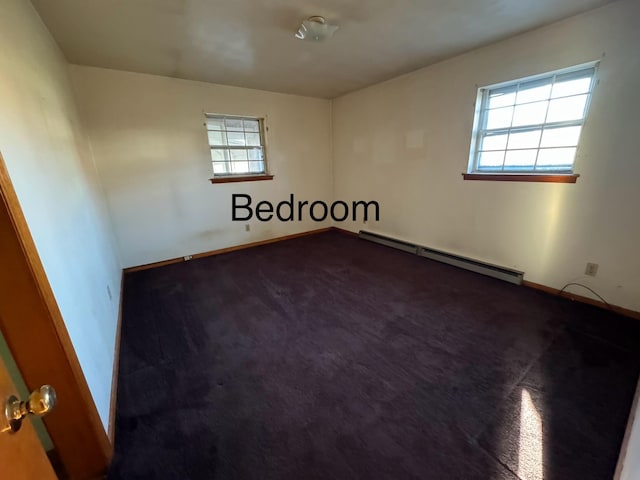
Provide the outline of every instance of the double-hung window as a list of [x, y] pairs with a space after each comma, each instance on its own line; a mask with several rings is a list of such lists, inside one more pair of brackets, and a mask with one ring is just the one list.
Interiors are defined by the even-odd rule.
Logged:
[[266, 158], [264, 136], [264, 122], [262, 118], [206, 114], [206, 125], [211, 154], [214, 178], [244, 177], [263, 176], [267, 174]]
[[473, 174], [556, 174], [574, 174], [574, 163], [582, 129], [587, 113], [595, 81], [596, 64], [575, 68], [487, 87], [479, 89], [468, 173]]

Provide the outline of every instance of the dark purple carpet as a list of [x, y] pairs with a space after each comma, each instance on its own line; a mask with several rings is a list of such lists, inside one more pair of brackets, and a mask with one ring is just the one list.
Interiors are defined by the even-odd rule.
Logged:
[[521, 430], [521, 410], [525, 396], [542, 426], [535, 465], [545, 480], [600, 480], [612, 478], [640, 368], [640, 323], [608, 312], [513, 285], [333, 232], [126, 275], [125, 280], [115, 451], [109, 479], [297, 479], [413, 479], [516, 480], [527, 464], [522, 443], [531, 436]]

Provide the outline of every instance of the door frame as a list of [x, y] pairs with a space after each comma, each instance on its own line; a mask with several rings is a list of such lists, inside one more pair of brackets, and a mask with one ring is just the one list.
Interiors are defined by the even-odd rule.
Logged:
[[52, 384], [58, 393], [58, 406], [44, 421], [64, 469], [71, 479], [85, 480], [102, 476], [106, 471], [112, 456], [113, 448], [105, 431], [54, 295], [39, 256], [3, 158], [0, 151], [0, 261], [4, 267], [0, 269], [0, 328], [28, 388], [32, 390], [43, 384]]

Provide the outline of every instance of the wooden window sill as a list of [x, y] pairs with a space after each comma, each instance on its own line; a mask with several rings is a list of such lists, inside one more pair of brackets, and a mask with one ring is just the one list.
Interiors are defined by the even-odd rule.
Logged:
[[500, 181], [523, 182], [536, 182], [559, 183], [576, 183], [579, 174], [510, 174], [488, 173], [463, 173], [462, 175], [464, 180]]
[[258, 175], [236, 176], [225, 176], [215, 177], [210, 179], [211, 183], [215, 184], [220, 183], [226, 183], [243, 182], [256, 181], [271, 180], [275, 177], [272, 175], [263, 174], [265, 175]]

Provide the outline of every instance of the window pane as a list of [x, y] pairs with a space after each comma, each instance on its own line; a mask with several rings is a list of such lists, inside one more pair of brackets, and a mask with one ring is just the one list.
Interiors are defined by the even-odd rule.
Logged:
[[538, 157], [537, 168], [543, 169], [551, 167], [557, 169], [571, 169], [575, 158], [576, 148], [572, 146], [572, 148], [541, 149]]
[[586, 103], [588, 95], [580, 95], [578, 96], [556, 99], [555, 99], [550, 102], [549, 112], [547, 118], [548, 122], [568, 121], [573, 120], [578, 120], [583, 118]]
[[220, 131], [208, 131], [208, 133], [209, 145], [213, 146], [214, 145], [226, 145], [226, 142], [225, 133]]
[[510, 106], [514, 104], [516, 95], [515, 91], [515, 87], [510, 87], [506, 89], [490, 90], [488, 97], [488, 108], [492, 109], [500, 107]]
[[582, 126], [571, 126], [573, 127], [555, 128], [546, 128], [542, 134], [541, 147], [577, 146]]
[[263, 154], [262, 149], [259, 149], [255, 148], [253, 149], [249, 149], [248, 152], [248, 159], [251, 160], [263, 160]]
[[234, 150], [230, 150], [230, 154], [232, 162], [233, 161], [246, 160], [248, 159], [247, 155], [247, 151], [243, 149], [232, 149]]
[[224, 121], [226, 129], [232, 131], [243, 131], [242, 119], [235, 119], [225, 118]]
[[481, 152], [479, 157], [478, 164], [478, 169], [488, 168], [493, 169], [498, 168], [499, 170], [502, 166], [504, 157], [504, 152]]
[[264, 166], [263, 162], [259, 161], [260, 162], [249, 162], [249, 169], [251, 173], [263, 173], [264, 171]]
[[212, 167], [215, 175], [236, 175], [264, 173], [266, 171], [264, 146], [262, 144], [260, 119], [219, 116], [210, 116], [206, 115], [206, 122], [208, 138], [211, 149]]
[[537, 151], [535, 148], [530, 150], [521, 150], [507, 151], [505, 159], [505, 170], [512, 169], [532, 169], [535, 163]]
[[504, 108], [500, 108], [487, 111], [487, 123], [486, 128], [488, 129], [505, 128], [510, 126], [512, 118], [513, 111], [513, 107], [508, 107]]
[[538, 147], [540, 139], [541, 130], [536, 130], [534, 131], [523, 132], [517, 133], [511, 133], [509, 137], [508, 148], [513, 149], [539, 148]]
[[210, 130], [224, 130], [224, 120], [221, 118], [206, 117], [206, 121], [207, 129]]
[[260, 137], [259, 133], [247, 133], [245, 134], [246, 138], [246, 141], [247, 145], [252, 146], [260, 146]]
[[548, 99], [551, 91], [550, 79], [544, 79], [521, 84], [518, 91], [516, 103], [518, 104], [539, 101]]
[[487, 134], [483, 139], [482, 144], [480, 150], [502, 150], [506, 149], [507, 140], [508, 136], [505, 132], [500, 134]]
[[513, 122], [513, 126], [537, 125], [544, 123], [548, 101], [544, 101], [542, 102], [533, 103], [517, 106], [515, 108]]
[[257, 120], [244, 120], [244, 130], [248, 132], [259, 132], [259, 121]]
[[482, 97], [481, 111], [474, 125], [474, 132], [481, 138], [473, 137], [472, 150], [476, 150], [473, 168], [478, 171], [492, 172], [519, 172], [552, 171], [557, 172], [572, 171], [583, 122], [594, 82], [596, 67], [581, 67], [580, 70], [534, 77], [528, 80], [514, 81], [493, 89], [481, 89]]
[[225, 163], [215, 162], [214, 161], [213, 166], [214, 174], [227, 174], [229, 173], [228, 168], [228, 164]]
[[245, 161], [241, 162], [234, 162], [230, 165], [232, 165], [232, 173], [237, 174], [245, 173], [249, 173], [249, 162]]
[[557, 76], [553, 87], [552, 96], [554, 98], [585, 93], [589, 92], [591, 86], [592, 78], [596, 70], [592, 68], [591, 69], [563, 74]]
[[228, 145], [233, 146], [244, 146], [245, 144], [245, 134], [241, 132], [227, 132]]
[[229, 159], [229, 155], [228, 150], [224, 149], [212, 149], [211, 151], [212, 161], [216, 162], [217, 161], [226, 161]]

